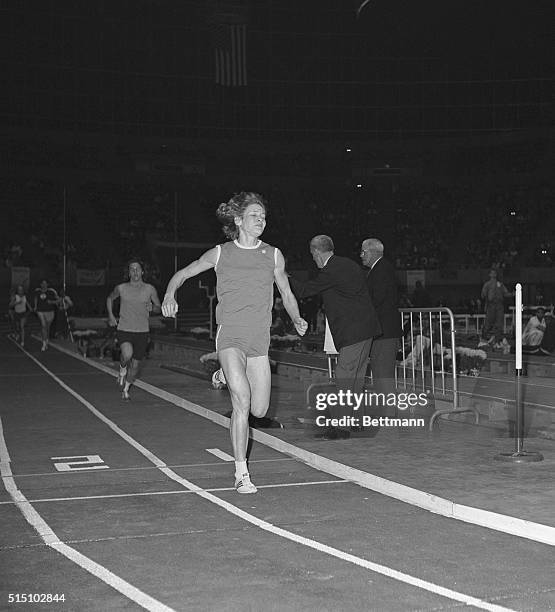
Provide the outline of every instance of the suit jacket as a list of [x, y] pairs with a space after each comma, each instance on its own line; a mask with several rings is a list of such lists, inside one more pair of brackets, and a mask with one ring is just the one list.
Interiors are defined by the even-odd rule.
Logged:
[[312, 295], [318, 294], [322, 295], [324, 307], [336, 348], [339, 349], [371, 338], [380, 335], [381, 329], [376, 312], [370, 298], [365, 282], [364, 271], [353, 261], [348, 258], [332, 255], [324, 267], [320, 269], [315, 279], [303, 282], [293, 278], [290, 279], [292, 288], [299, 299]]
[[367, 284], [370, 295], [377, 312], [378, 318], [382, 328], [382, 334], [381, 338], [398, 338], [402, 336], [402, 332], [400, 316], [398, 309], [398, 293], [395, 269], [392, 263], [382, 257], [367, 274]]

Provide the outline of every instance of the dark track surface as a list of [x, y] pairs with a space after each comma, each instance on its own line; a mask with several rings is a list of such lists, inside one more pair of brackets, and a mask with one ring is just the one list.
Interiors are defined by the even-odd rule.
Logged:
[[[130, 403], [121, 402], [114, 378], [54, 349], [40, 354], [38, 342], [29, 342], [29, 356], [7, 339], [0, 340], [0, 386], [2, 429], [5, 442], [0, 500], [0, 563], [2, 570], [0, 609], [41, 610], [167, 610], [258, 610], [448, 610], [464, 606], [453, 593], [443, 594], [438, 586], [478, 600], [476, 609], [555, 610], [555, 592], [552, 579], [554, 547], [436, 515], [334, 477], [255, 441], [251, 454], [251, 473], [260, 490], [255, 496], [239, 496], [233, 489], [233, 464], [206, 451], [211, 448], [230, 453], [227, 429], [136, 387]], [[181, 395], [221, 413], [229, 408], [227, 395], [213, 392], [204, 381], [169, 372], [153, 371], [149, 382], [174, 392], [181, 385]], [[58, 540], [110, 572], [97, 577], [47, 544], [23, 516], [23, 512], [57, 545]], [[8, 604], [9, 593], [65, 593], [65, 603]], [[360, 453], [360, 440], [351, 440], [339, 450], [346, 464], [355, 463]], [[59, 471], [63, 458], [88, 456], [103, 461]], [[14, 485], [26, 497], [17, 506], [5, 488]], [[323, 443], [314, 452], [338, 454], [338, 447]], [[77, 397], [54, 381], [49, 371], [72, 390]], [[133, 588], [153, 599], [141, 599]]]

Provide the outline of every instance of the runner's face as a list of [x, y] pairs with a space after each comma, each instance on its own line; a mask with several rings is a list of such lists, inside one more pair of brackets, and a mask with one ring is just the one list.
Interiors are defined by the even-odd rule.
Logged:
[[143, 271], [139, 263], [138, 262], [134, 262], [130, 264], [129, 269], [129, 274], [130, 280], [136, 282], [141, 280]]
[[236, 217], [236, 223], [242, 231], [251, 236], [258, 238], [264, 231], [266, 224], [266, 212], [263, 206], [256, 204], [251, 204], [246, 208], [242, 217]]

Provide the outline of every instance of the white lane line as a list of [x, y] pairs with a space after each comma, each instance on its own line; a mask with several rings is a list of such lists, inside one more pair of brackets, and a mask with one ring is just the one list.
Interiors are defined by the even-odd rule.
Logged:
[[[251, 429], [250, 438], [279, 452], [284, 453], [316, 469], [337, 477], [346, 479], [368, 489], [437, 514], [504, 533], [555, 546], [555, 527], [461, 504], [357, 469], [306, 450], [256, 429]], [[136, 380], [134, 384], [138, 387], [187, 411], [207, 419], [224, 427], [229, 428], [229, 418], [223, 416], [174, 394], [163, 390], [141, 380]], [[54, 343], [50, 345], [63, 353], [117, 378], [117, 373], [108, 367], [90, 360]]]
[[[210, 493], [179, 475], [171, 469], [166, 466], [164, 462], [141, 444], [121, 429], [76, 392], [71, 389], [70, 393], [88, 408], [92, 408], [95, 415], [101, 415], [103, 421], [115, 432], [153, 463], [169, 478], [180, 484], [185, 488], [247, 522], [273, 534], [288, 540], [380, 574], [398, 581], [427, 591], [446, 598], [492, 612], [514, 612], [516, 611], [441, 586], [436, 584], [350, 554], [317, 541], [296, 534], [265, 521]], [[34, 360], [48, 375], [65, 389], [70, 388], [52, 372], [37, 360], [29, 354], [30, 358]]]
[[106, 417], [91, 404], [66, 384], [31, 354], [18, 345], [21, 350], [45, 372], [57, 382], [62, 388], [84, 405], [98, 418], [103, 422], [118, 435], [131, 444], [152, 463], [157, 467], [166, 467], [166, 464], [144, 447], [130, 437], [127, 433], [122, 430], [112, 421]]
[[0, 473], [5, 488], [27, 521], [38, 533], [44, 543], [124, 595], [129, 599], [147, 610], [154, 612], [174, 612], [172, 609], [143, 592], [102, 566], [61, 541], [46, 522], [17, 487], [10, 468], [10, 457], [5, 441], [2, 422], [0, 417]]
[[[19, 479], [37, 477], [70, 476], [75, 472], [71, 470], [62, 472], [42, 472], [18, 473], [13, 476]], [[171, 465], [167, 466], [175, 469], [184, 468], [207, 467], [218, 467], [224, 465], [220, 462], [200, 462], [202, 463], [180, 464]], [[120, 471], [125, 472], [136, 471], [157, 470], [157, 468], [152, 466], [131, 466], [133, 467], [110, 468], [110, 474]], [[249, 465], [272, 462], [297, 462], [297, 459], [292, 457], [284, 457], [276, 459], [261, 459], [249, 461]], [[80, 476], [84, 476], [81, 472]]]
[[462, 603], [493, 612], [515, 612], [515, 611], [462, 593], [451, 590], [393, 569], [350, 554], [312, 539], [303, 537], [258, 518], [215, 496], [202, 490], [193, 483], [180, 477], [167, 468], [160, 468], [165, 474], [205, 499], [219, 506], [234, 515], [266, 531], [283, 538], [364, 568], [396, 580]]
[[[0, 374], [0, 378], [31, 378], [35, 378], [43, 375], [40, 373], [14, 373], [12, 374]], [[67, 372], [60, 372], [59, 375], [68, 376], [98, 376], [98, 373], [94, 372], [87, 373]]]
[[234, 457], [217, 448], [213, 448], [211, 449], [206, 449], [207, 452], [210, 453], [226, 462], [232, 462], [234, 461]]
[[[113, 494], [82, 496], [78, 496], [51, 498], [38, 498], [29, 500], [30, 503], [41, 503], [73, 501], [101, 500], [110, 499], [163, 495], [190, 494], [195, 492], [188, 490], [178, 489], [180, 490], [144, 492], [137, 492], [122, 494]], [[263, 485], [257, 485], [257, 488], [262, 489], [296, 487], [320, 485], [331, 484], [342, 484], [346, 483], [353, 484], [348, 481], [335, 479], [335, 480], [312, 481], [285, 483], [279, 483]], [[222, 487], [220, 488], [211, 488], [202, 490], [209, 492], [218, 492], [235, 491], [235, 487]], [[15, 501], [1, 501], [0, 505], [13, 505]]]

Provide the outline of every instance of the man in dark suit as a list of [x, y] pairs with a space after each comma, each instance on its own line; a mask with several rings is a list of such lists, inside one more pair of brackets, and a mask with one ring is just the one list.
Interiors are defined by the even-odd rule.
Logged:
[[360, 254], [362, 264], [370, 269], [367, 274], [367, 283], [370, 296], [376, 310], [382, 330], [382, 335], [374, 339], [370, 354], [370, 364], [372, 372], [374, 387], [378, 393], [382, 392], [387, 394], [395, 391], [395, 368], [396, 356], [402, 332], [400, 315], [398, 309], [398, 294], [394, 265], [383, 257], [384, 249], [383, 243], [379, 239], [370, 238], [363, 241]]
[[[326, 315], [335, 346], [339, 353], [336, 369], [336, 379], [340, 389], [348, 389], [359, 394], [363, 388], [369, 353], [373, 337], [379, 335], [381, 331], [377, 315], [370, 299], [363, 272], [357, 264], [348, 258], [335, 256], [333, 240], [324, 234], [313, 237], [310, 243], [310, 252], [319, 270], [315, 279], [304, 282], [291, 278], [291, 286], [299, 299], [312, 295], [321, 294]], [[328, 432], [328, 438], [348, 437], [348, 432]], [[332, 411], [332, 416], [353, 415], [349, 410]]]

